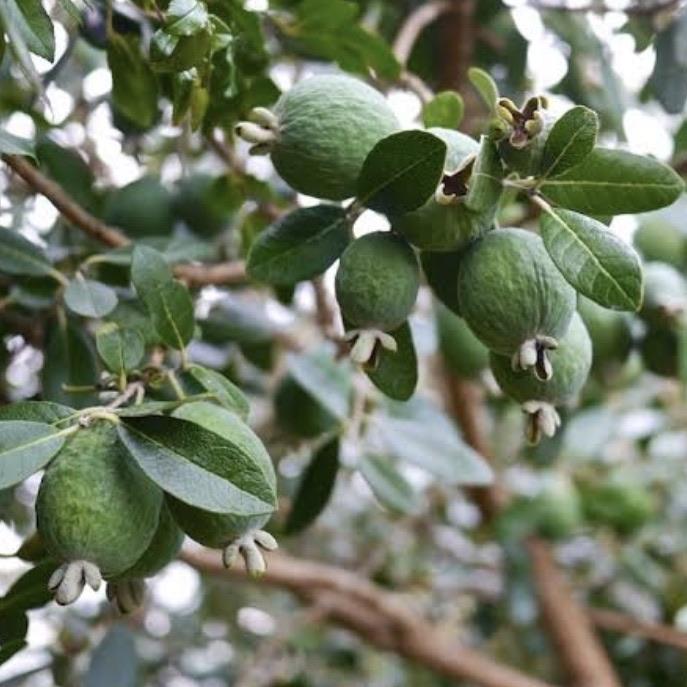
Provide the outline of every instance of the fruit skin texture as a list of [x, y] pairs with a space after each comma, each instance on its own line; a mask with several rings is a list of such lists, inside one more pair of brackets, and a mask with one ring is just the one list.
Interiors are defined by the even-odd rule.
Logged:
[[88, 427], [80, 429], [71, 437], [47, 469], [41, 483], [36, 504], [37, 528], [51, 554], [62, 561], [84, 560], [97, 565], [104, 577], [113, 577], [121, 574], [137, 562], [151, 542], [157, 526], [163, 496], [162, 491], [145, 476], [119, 442], [114, 424], [96, 420]]
[[[459, 201], [447, 205], [438, 203], [432, 196], [417, 210], [392, 218], [392, 226], [417, 248], [429, 251], [452, 251], [458, 249], [485, 229], [483, 222], [477, 214], [469, 210]], [[429, 128], [429, 132], [442, 139], [447, 145], [448, 152], [445, 167], [445, 172], [453, 172], [460, 167], [470, 155], [478, 154], [479, 144], [473, 139], [456, 131], [440, 128]]]
[[489, 351], [472, 332], [463, 319], [454, 314], [444, 306], [437, 302], [436, 309], [436, 324], [440, 350], [447, 365], [457, 375], [464, 378], [472, 378], [480, 374], [489, 365]]
[[277, 137], [271, 147], [271, 159], [279, 175], [296, 191], [319, 198], [334, 200], [342, 200], [355, 195], [357, 178], [367, 155], [378, 141], [399, 130], [400, 126], [396, 117], [380, 93], [361, 81], [347, 76], [334, 74], [312, 77], [300, 82], [280, 98], [274, 111], [278, 118]]
[[[239, 536], [251, 530], [261, 528], [271, 517], [273, 510], [254, 516], [211, 513], [189, 505], [173, 497], [168, 497], [168, 503], [174, 519], [182, 530], [198, 543], [213, 548], [221, 548], [229, 544]], [[174, 412], [174, 416], [191, 421], [233, 442], [243, 451], [250, 454], [261, 468], [265, 478], [274, 490], [276, 500], [276, 478], [271, 460], [260, 440], [248, 426], [231, 412], [207, 402], [199, 402], [183, 406]]]
[[336, 277], [336, 296], [345, 320], [356, 328], [380, 330], [386, 332], [395, 330], [406, 320], [414, 305], [419, 287], [419, 269], [417, 259], [412, 249], [403, 238], [389, 232], [375, 232], [357, 239], [348, 246], [342, 255]]
[[154, 575], [176, 558], [182, 544], [184, 536], [174, 520], [167, 504], [163, 500], [156, 530], [150, 543], [143, 554], [133, 566], [120, 575], [116, 579], [129, 579], [150, 577]]
[[541, 336], [560, 339], [566, 332], [576, 306], [576, 295], [574, 290], [565, 280], [549, 256], [541, 239], [536, 234], [520, 229], [508, 228], [491, 231], [472, 245], [461, 259], [458, 277], [458, 299], [462, 315], [478, 338], [491, 350], [501, 355], [511, 355], [517, 352], [524, 342]]
[[145, 176], [140, 179], [112, 192], [106, 203], [104, 217], [106, 222], [120, 228], [129, 236], [135, 238], [147, 236], [166, 236], [171, 233], [174, 222], [172, 207], [172, 198], [169, 192], [155, 177]]
[[277, 420], [282, 427], [296, 436], [307, 438], [316, 437], [332, 429], [338, 424], [336, 418], [317, 402], [303, 387], [299, 385], [291, 375], [286, 375], [281, 381], [277, 389], [274, 399]]
[[559, 347], [551, 353], [553, 368], [553, 376], [547, 381], [541, 381], [524, 370], [513, 370], [510, 358], [490, 353], [490, 365], [497, 382], [504, 393], [519, 403], [535, 400], [557, 405], [569, 402], [578, 394], [587, 379], [592, 364], [592, 346], [590, 337], [580, 316], [575, 312], [566, 334], [559, 342]]

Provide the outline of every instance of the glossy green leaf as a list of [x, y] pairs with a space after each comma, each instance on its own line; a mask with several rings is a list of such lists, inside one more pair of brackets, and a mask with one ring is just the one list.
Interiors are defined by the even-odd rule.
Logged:
[[47, 257], [41, 248], [15, 231], [0, 227], [0, 271], [13, 275], [44, 276], [53, 274], [54, 270]]
[[119, 436], [131, 455], [147, 476], [165, 491], [188, 504], [212, 512], [251, 516], [273, 512], [275, 503], [273, 489], [252, 457], [243, 450], [242, 446], [187, 420], [165, 416], [147, 416], [149, 417], [126, 418], [118, 427]]
[[131, 268], [131, 278], [138, 295], [145, 305], [152, 320], [156, 331], [163, 342], [169, 346], [178, 350], [183, 349], [192, 338], [194, 330], [194, 319], [193, 304], [188, 289], [182, 284], [174, 279], [171, 271], [161, 253], [139, 243], [134, 249]]
[[147, 61], [141, 53], [138, 36], [114, 34], [108, 37], [107, 57], [112, 76], [112, 96], [115, 107], [130, 120], [144, 129], [152, 126], [156, 122], [158, 111], [158, 86], [156, 78]]
[[118, 300], [115, 291], [105, 284], [78, 276], [69, 282], [64, 293], [65, 304], [74, 313], [91, 318], [100, 318], [110, 313], [116, 307]]
[[307, 354], [288, 356], [288, 368], [295, 381], [300, 385], [334, 416], [340, 419], [348, 418], [351, 389], [351, 371], [350, 366], [343, 362], [335, 362], [333, 351], [323, 348]]
[[49, 578], [59, 564], [56, 560], [50, 558], [40, 562], [21, 575], [11, 586], [5, 595], [0, 601], [0, 616], [11, 613], [16, 614], [44, 606], [51, 600], [52, 596], [47, 584]]
[[493, 218], [496, 213], [503, 188], [502, 180], [504, 174], [503, 167], [494, 142], [486, 136], [481, 136], [480, 149], [474, 164], [470, 179], [469, 190], [465, 200], [465, 205], [471, 210], [482, 215], [488, 215]]
[[488, 73], [478, 67], [473, 67], [468, 70], [468, 78], [473, 86], [475, 88], [490, 112], [495, 112], [499, 96], [498, 88], [494, 80]]
[[339, 439], [337, 437], [330, 440], [317, 450], [303, 474], [286, 521], [284, 528], [285, 534], [293, 534], [303, 530], [313, 523], [327, 505], [334, 488], [339, 468]]
[[367, 454], [362, 457], [359, 464], [360, 472], [376, 498], [382, 506], [393, 512], [405, 515], [416, 513], [419, 508], [419, 499], [413, 488], [392, 462], [386, 457], [376, 454]]
[[489, 484], [493, 478], [491, 469], [484, 459], [464, 442], [451, 422], [439, 409], [423, 399], [416, 398], [404, 404], [390, 404], [391, 412], [387, 415], [375, 415], [374, 427], [379, 437], [386, 447], [388, 454], [396, 459], [418, 465], [448, 485], [482, 485]]
[[11, 420], [4, 422], [0, 425], [0, 490], [19, 483], [46, 465], [61, 448], [65, 440], [65, 434], [56, 430], [50, 425], [37, 422]]
[[684, 190], [684, 182], [671, 168], [651, 158], [630, 153], [625, 151], [597, 148], [580, 163], [559, 176], [545, 180], [540, 187], [542, 194], [551, 202], [581, 213], [596, 215], [635, 213], [657, 209], [669, 205], [676, 200]]
[[[0, 644], [0, 666], [8, 661], [20, 651], [27, 647], [28, 645], [27, 641], [23, 639], [13, 639], [15, 640], [3, 641]], [[25, 615], [22, 617], [26, 618], [27, 626], [28, 631], [28, 619]]]
[[393, 134], [379, 141], [366, 158], [358, 182], [357, 197], [360, 203], [374, 210], [389, 214], [401, 214], [418, 208], [433, 194], [442, 176], [446, 154], [446, 144], [439, 138], [423, 131], [410, 130]]
[[422, 119], [423, 123], [426, 128], [437, 127], [452, 129], [457, 129], [463, 117], [464, 109], [464, 103], [460, 94], [454, 91], [443, 91], [438, 93], [427, 103], [423, 106], [422, 113]]
[[599, 126], [598, 117], [595, 112], [584, 106], [576, 106], [569, 110], [555, 122], [545, 142], [541, 166], [541, 177], [553, 177], [559, 175], [583, 161], [592, 151], [595, 145]]
[[37, 42], [28, 28], [15, 0], [8, 0], [0, 3], [0, 21], [7, 36], [7, 42], [13, 58], [33, 92], [39, 94], [43, 94], [43, 85], [42, 80], [33, 62], [30, 51], [36, 52], [42, 50], [41, 45]]
[[548, 252], [563, 275], [576, 290], [602, 306], [613, 309], [635, 311], [641, 306], [643, 289], [642, 271], [640, 258], [634, 249], [614, 234], [603, 224], [585, 215], [562, 209], [552, 209], [541, 214], [541, 235]]
[[255, 280], [278, 285], [294, 284], [300, 281], [310, 279], [321, 274], [336, 261], [351, 240], [351, 228], [344, 209], [337, 206], [322, 205], [314, 207], [298, 209], [281, 218], [261, 233], [253, 243], [247, 261], [248, 274]]
[[406, 322], [391, 334], [397, 345], [397, 351], [393, 352], [380, 347], [377, 354], [377, 363], [374, 369], [367, 372], [368, 377], [385, 395], [395, 400], [404, 401], [408, 400], [414, 393], [418, 382], [418, 363], [410, 325]]
[[125, 625], [114, 625], [108, 631], [91, 655], [89, 665], [83, 680], [83, 687], [137, 687], [140, 683], [138, 672], [139, 661], [133, 634]]
[[35, 145], [33, 140], [21, 138], [10, 133], [4, 130], [0, 129], [0, 153], [11, 155], [20, 155], [35, 158]]
[[172, 0], [167, 8], [166, 15], [165, 29], [169, 34], [179, 36], [190, 36], [195, 34], [208, 28], [209, 24], [209, 16], [205, 3], [197, 0]]
[[140, 332], [133, 328], [122, 327], [114, 322], [109, 322], [102, 325], [96, 332], [96, 346], [98, 353], [108, 370], [115, 374], [122, 375], [138, 366], [145, 353], [145, 342]]
[[248, 417], [250, 410], [250, 405], [247, 399], [241, 390], [222, 374], [214, 370], [198, 365], [191, 365], [186, 372], [206, 391], [214, 394], [218, 402], [228, 409], [235, 413], [240, 417], [244, 419]]
[[49, 424], [53, 424], [67, 417], [73, 416], [75, 412], [74, 409], [64, 405], [47, 401], [36, 401], [26, 400], [12, 403], [0, 407], [0, 422], [14, 420], [19, 420]]
[[43, 7], [41, 0], [9, 0], [19, 11], [19, 15], [15, 14], [15, 19], [30, 51], [51, 62], [55, 59], [55, 39], [52, 21]]

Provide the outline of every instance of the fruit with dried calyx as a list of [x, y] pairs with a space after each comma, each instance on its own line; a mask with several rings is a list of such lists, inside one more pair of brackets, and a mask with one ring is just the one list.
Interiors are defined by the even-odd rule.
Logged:
[[575, 310], [576, 295], [574, 290], [563, 277], [549, 256], [541, 239], [534, 233], [520, 229], [508, 228], [491, 231], [472, 245], [461, 258], [458, 276], [458, 300], [461, 314], [477, 337], [492, 351], [502, 356], [510, 356], [514, 370], [532, 370], [538, 379], [547, 380], [552, 376], [553, 368], [548, 354], [557, 348], [559, 339], [564, 336]]
[[486, 369], [489, 363], [489, 351], [476, 337], [462, 318], [456, 315], [438, 302], [435, 307], [437, 332], [439, 341], [439, 348], [446, 363], [453, 373], [464, 378], [471, 378], [476, 376]]
[[457, 249], [488, 228], [485, 224], [486, 220], [465, 206], [464, 201], [468, 193], [473, 165], [480, 146], [473, 138], [456, 131], [440, 128], [429, 128], [429, 132], [443, 140], [448, 146], [443, 178], [434, 197], [429, 199], [418, 209], [390, 219], [392, 226], [417, 248], [429, 251], [451, 251]]
[[[276, 508], [276, 478], [271, 460], [260, 439], [239, 417], [225, 409], [207, 402], [197, 402], [185, 405], [175, 411], [174, 416], [194, 423], [232, 443], [234, 451], [239, 452], [259, 468], [263, 488], [270, 492], [271, 503], [266, 505], [265, 511], [254, 515], [207, 512], [173, 497], [168, 498], [169, 507], [176, 522], [185, 533], [202, 545], [223, 550], [223, 563], [229, 568], [241, 555], [250, 574], [259, 575], [265, 571], [265, 562], [259, 547], [269, 550], [277, 549], [277, 543], [272, 535], [261, 529], [269, 520]], [[226, 455], [227, 478], [232, 470], [232, 455]]]
[[95, 589], [99, 587], [102, 578], [114, 578], [133, 566], [141, 557], [153, 538], [158, 522], [163, 496], [162, 491], [145, 476], [119, 441], [115, 426], [107, 420], [93, 420], [90, 425], [79, 429], [67, 441], [62, 449], [46, 470], [39, 489], [36, 505], [37, 528], [50, 554], [64, 563], [50, 578], [49, 585], [58, 603], [65, 605], [76, 600], [86, 584]]
[[391, 232], [375, 232], [357, 239], [348, 246], [341, 257], [335, 283], [337, 300], [347, 327], [346, 339], [353, 342], [351, 358], [354, 362], [365, 365], [374, 364], [378, 345], [390, 351], [396, 351], [396, 342], [390, 334], [405, 322], [414, 305], [419, 287], [419, 267], [414, 251], [403, 238]]
[[585, 326], [580, 316], [575, 312], [565, 336], [561, 338], [557, 349], [551, 354], [553, 370], [552, 376], [546, 381], [541, 381], [525, 371], [514, 369], [510, 359], [492, 352], [490, 356], [490, 365], [495, 378], [503, 392], [512, 399], [520, 403], [527, 416], [527, 435], [530, 443], [537, 443], [542, 435], [553, 436], [561, 422], [556, 407], [570, 402], [578, 395], [588, 376], [592, 361], [592, 344]]
[[152, 577], [175, 559], [181, 547], [183, 540], [183, 533], [176, 524], [166, 503], [163, 501], [156, 530], [150, 543], [142, 555], [132, 567], [108, 582], [107, 587], [107, 598], [114, 603], [122, 613], [128, 613], [134, 610], [142, 603], [145, 593], [145, 585], [144, 578]]
[[345, 75], [331, 74], [311, 77], [298, 83], [280, 98], [273, 111], [256, 107], [249, 116], [252, 121], [239, 123], [235, 130], [242, 139], [254, 144], [251, 150], [255, 154], [269, 153], [278, 174], [296, 191], [322, 199], [341, 200], [355, 195], [357, 180], [365, 158], [378, 141], [399, 130], [400, 124], [381, 93], [359, 80]]

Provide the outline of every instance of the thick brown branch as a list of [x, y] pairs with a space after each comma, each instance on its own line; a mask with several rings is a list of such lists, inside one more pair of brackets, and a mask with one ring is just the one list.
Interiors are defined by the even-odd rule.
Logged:
[[[66, 194], [60, 185], [45, 176], [25, 158], [17, 155], [2, 155], [2, 160], [34, 190], [47, 198], [70, 223], [95, 240], [111, 248], [127, 246], [131, 242], [122, 232], [108, 225], [85, 210]], [[241, 261], [204, 265], [177, 265], [174, 270], [176, 276], [193, 286], [229, 284], [241, 283], [246, 280], [245, 264]]]
[[623, 613], [608, 609], [589, 609], [588, 614], [594, 624], [602, 629], [638, 637], [674, 647], [687, 652], [687, 633], [668, 626], [653, 622], [636, 619]]
[[393, 43], [393, 52], [399, 62], [403, 65], [407, 63], [416, 42], [423, 30], [444, 13], [451, 9], [451, 2], [447, 0], [435, 0], [419, 6], [406, 17]]
[[444, 88], [460, 90], [464, 84], [468, 69], [473, 58], [477, 33], [474, 18], [476, 6], [475, 0], [451, 0], [451, 6], [442, 18], [440, 37], [441, 44], [440, 71], [440, 86]]
[[[453, 680], [463, 680], [485, 687], [552, 687], [547, 683], [530, 677], [496, 662], [477, 651], [463, 645], [404, 606], [390, 593], [348, 571], [321, 563], [297, 559], [284, 554], [270, 555], [268, 571], [260, 582], [289, 590], [305, 602], [316, 605], [329, 620], [351, 630], [378, 648], [395, 652]], [[184, 549], [182, 559], [195, 568], [209, 574], [227, 576], [216, 553], [195, 549]], [[246, 577], [243, 573], [236, 571], [231, 575]]]

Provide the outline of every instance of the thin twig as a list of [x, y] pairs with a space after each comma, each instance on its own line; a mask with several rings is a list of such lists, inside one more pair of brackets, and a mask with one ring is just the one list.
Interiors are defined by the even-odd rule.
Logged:
[[589, 609], [588, 614], [594, 624], [602, 629], [638, 637], [671, 646], [687, 652], [687, 633], [659, 623], [637, 619], [626, 614], [608, 609]]

